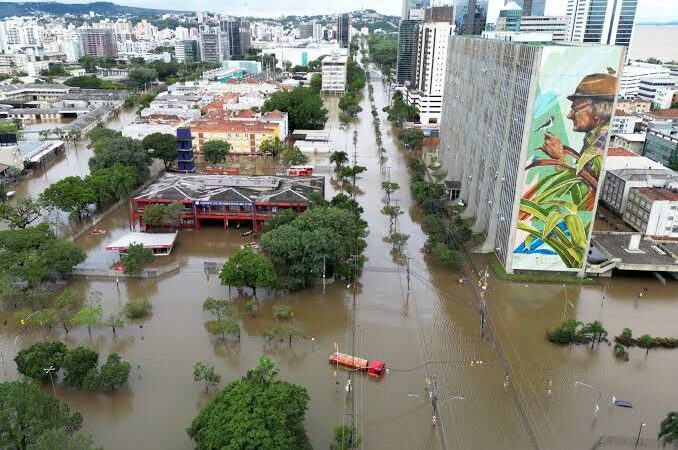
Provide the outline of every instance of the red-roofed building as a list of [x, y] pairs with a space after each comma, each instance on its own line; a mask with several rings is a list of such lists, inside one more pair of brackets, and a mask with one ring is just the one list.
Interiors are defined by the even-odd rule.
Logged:
[[231, 143], [231, 154], [255, 154], [259, 152], [259, 147], [264, 140], [277, 138], [283, 139], [279, 124], [263, 122], [255, 118], [247, 120], [237, 120], [218, 114], [209, 114], [197, 121], [191, 126], [192, 134], [194, 136], [193, 145], [196, 153], [202, 153], [202, 147], [205, 142], [212, 140], [223, 140]]
[[608, 147], [607, 157], [638, 157], [639, 155], [625, 148], [621, 147]]

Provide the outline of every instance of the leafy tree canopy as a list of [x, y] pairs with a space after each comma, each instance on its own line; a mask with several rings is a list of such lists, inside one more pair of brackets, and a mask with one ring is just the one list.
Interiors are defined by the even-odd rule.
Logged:
[[303, 426], [304, 418], [309, 398], [306, 388], [275, 379], [277, 369], [267, 358], [262, 357], [258, 367], [240, 380], [229, 384], [210, 401], [200, 412], [186, 432], [196, 443], [198, 449], [214, 448], [276, 450], [306, 450], [311, 448]]
[[[29, 378], [45, 383], [50, 383], [50, 378], [49, 374], [45, 373], [45, 369], [53, 367], [58, 371], [67, 352], [66, 346], [61, 341], [52, 341], [50, 342], [40, 342], [18, 352], [14, 360], [17, 365], [17, 370], [23, 375]], [[56, 374], [51, 375], [56, 377]]]
[[[43, 445], [51, 433], [56, 433], [60, 436], [70, 436], [82, 426], [82, 416], [77, 412], [72, 412], [70, 408], [53, 397], [46, 394], [36, 385], [22, 381], [0, 382], [0, 447], [17, 449], [30, 448], [40, 449], [45, 448], [60, 448], [53, 446], [47, 447]], [[71, 449], [76, 447], [62, 447]]]
[[41, 202], [47, 206], [55, 208], [68, 213], [80, 219], [83, 214], [87, 212], [87, 206], [96, 202], [97, 197], [93, 189], [80, 176], [68, 176], [52, 184], [44, 190], [40, 197]]
[[249, 248], [244, 248], [229, 258], [224, 265], [220, 273], [220, 277], [222, 284], [235, 287], [248, 287], [253, 290], [255, 297], [257, 288], [272, 288], [276, 286], [277, 278], [273, 264], [266, 257], [254, 252]]
[[176, 160], [178, 151], [176, 138], [173, 134], [157, 133], [153, 133], [146, 136], [142, 141], [143, 146], [148, 152], [152, 151], [152, 157], [159, 159], [163, 162], [165, 169], [168, 169], [172, 162]]
[[125, 268], [123, 273], [130, 275], [137, 275], [141, 273], [146, 265], [152, 262], [154, 258], [152, 250], [144, 248], [142, 244], [131, 243], [128, 248], [127, 251], [121, 259], [121, 261]]
[[327, 121], [328, 110], [324, 107], [319, 94], [315, 92], [313, 88], [307, 87], [299, 87], [290, 91], [282, 90], [275, 93], [266, 101], [262, 109], [265, 112], [276, 110], [287, 112], [289, 116], [289, 123], [290, 129], [322, 129]]
[[143, 148], [142, 142], [135, 139], [124, 137], [105, 140], [106, 145], [97, 152], [95, 148], [95, 155], [89, 161], [89, 165], [91, 172], [96, 172], [97, 170], [114, 167], [116, 165], [129, 166], [135, 169], [138, 180], [143, 181], [147, 179], [150, 173], [149, 169], [152, 159], [147, 150]]
[[206, 161], [211, 164], [218, 164], [224, 162], [231, 148], [231, 144], [226, 141], [222, 140], [213, 140], [205, 142], [202, 146], [202, 149], [205, 160]]

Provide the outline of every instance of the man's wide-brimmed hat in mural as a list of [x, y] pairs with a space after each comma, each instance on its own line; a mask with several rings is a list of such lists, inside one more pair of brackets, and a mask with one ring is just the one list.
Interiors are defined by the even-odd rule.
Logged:
[[568, 100], [582, 99], [586, 98], [595, 99], [608, 100], [613, 101], [615, 97], [617, 88], [617, 78], [609, 74], [598, 73], [594, 74], [590, 74], [584, 77], [577, 87], [574, 94], [567, 96]]

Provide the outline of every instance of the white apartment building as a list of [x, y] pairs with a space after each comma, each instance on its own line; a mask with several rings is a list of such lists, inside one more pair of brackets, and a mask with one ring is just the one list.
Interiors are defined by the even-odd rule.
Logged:
[[656, 90], [654, 99], [652, 103], [655, 109], [670, 109], [672, 104], [676, 101], [678, 101], [678, 88], [664, 87], [666, 88], [660, 88]]
[[631, 189], [628, 196], [628, 201], [623, 216], [625, 222], [637, 230], [649, 236], [674, 238], [678, 237], [678, 189], [641, 187]]
[[552, 34], [552, 40], [557, 42], [566, 40], [567, 38], [569, 24], [567, 16], [522, 16], [520, 24], [520, 32], [544, 32]]
[[345, 93], [347, 82], [347, 56], [345, 56], [334, 53], [330, 56], [323, 59], [322, 62], [322, 84], [321, 88], [322, 92], [331, 93]]
[[625, 65], [622, 71], [619, 83], [618, 98], [631, 100], [635, 99], [638, 95], [639, 86], [641, 78], [655, 76], [668, 76], [670, 72], [668, 68], [659, 65], [643, 63], [634, 63], [631, 65]]
[[643, 119], [638, 116], [627, 113], [621, 110], [617, 109], [611, 121], [611, 131], [614, 133], [629, 134], [634, 133], [634, 130], [637, 123], [641, 123]]
[[678, 89], [678, 77], [673, 77], [667, 76], [665, 77], [643, 77], [640, 81], [638, 91], [638, 98], [646, 101], [655, 102], [655, 98], [658, 91], [664, 89]]
[[632, 38], [638, 0], [567, 0], [566, 14], [569, 20], [568, 40], [576, 42], [629, 46]]
[[486, 39], [498, 40], [506, 42], [550, 42], [554, 41], [554, 35], [550, 32], [526, 31], [482, 31], [482, 37]]
[[420, 110], [420, 124], [433, 124], [440, 123], [445, 83], [449, 37], [453, 34], [454, 24], [447, 22], [424, 22], [417, 27], [417, 41], [415, 49], [415, 67], [413, 81], [407, 88], [406, 97], [408, 104], [415, 106]]

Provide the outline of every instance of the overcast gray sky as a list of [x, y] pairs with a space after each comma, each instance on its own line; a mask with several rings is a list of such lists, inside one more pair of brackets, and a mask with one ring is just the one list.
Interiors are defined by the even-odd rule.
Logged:
[[[205, 10], [235, 15], [246, 15], [270, 17], [276, 17], [282, 15], [301, 15], [324, 14], [349, 11], [366, 8], [374, 9], [381, 13], [396, 15], [400, 14], [401, 0], [109, 0], [115, 3], [133, 6], [160, 8], [168, 8], [180, 10]], [[637, 17], [639, 21], [663, 21], [678, 20], [678, 0], [639, 0]], [[567, 0], [547, 0], [546, 14], [556, 15], [564, 13]], [[489, 11], [489, 17], [492, 22], [505, 0], [490, 0]], [[63, 3], [86, 3], [94, 0], [67, 0]], [[452, 0], [432, 0], [437, 4], [450, 4]]]

